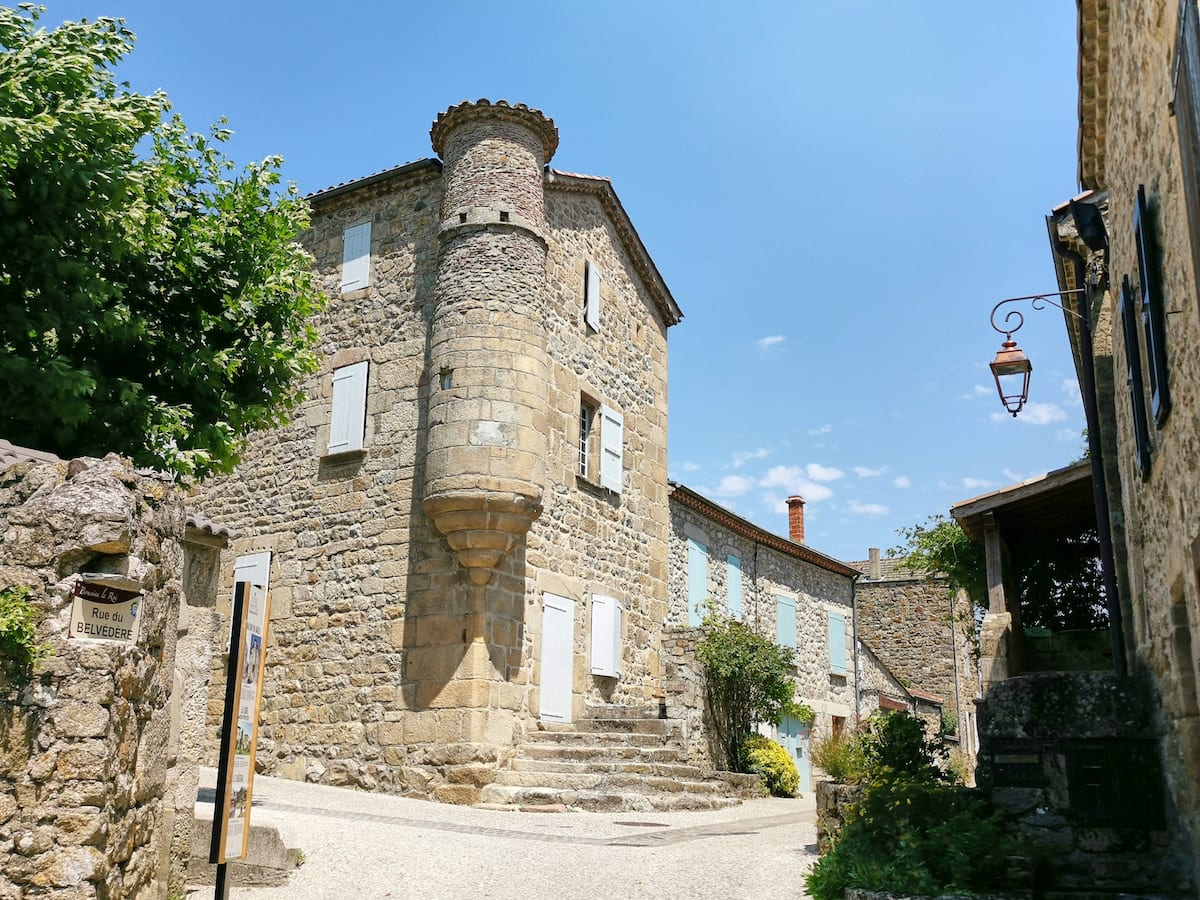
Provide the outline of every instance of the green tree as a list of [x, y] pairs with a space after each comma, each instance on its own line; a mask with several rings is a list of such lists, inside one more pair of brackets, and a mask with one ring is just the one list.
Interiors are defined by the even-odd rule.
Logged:
[[161, 92], [143, 96], [116, 82], [111, 69], [131, 51], [135, 37], [119, 18], [65, 23], [50, 31], [37, 25], [42, 9], [24, 3], [19, 9], [0, 8], [0, 385], [0, 435], [66, 456], [117, 451], [142, 464], [197, 478], [233, 468], [247, 433], [284, 423], [301, 398], [301, 378], [316, 368], [314, 315], [322, 306], [307, 256], [294, 240], [308, 224], [308, 208], [293, 186], [281, 188], [278, 156], [237, 171], [219, 147], [231, 136], [222, 122], [205, 135], [189, 132]]
[[704, 669], [707, 708], [716, 743], [729, 768], [736, 771], [747, 771], [747, 762], [741, 752], [745, 738], [753, 732], [756, 723], [778, 724], [786, 713], [811, 722], [812, 711], [794, 701], [794, 650], [779, 645], [756, 632], [746, 623], [727, 616], [713, 614], [704, 619], [705, 635], [697, 647], [697, 657]]
[[982, 545], [974, 543], [955, 521], [937, 514], [911, 527], [899, 529], [899, 533], [905, 540], [904, 544], [889, 551], [890, 556], [899, 557], [899, 567], [912, 572], [933, 575], [940, 573], [948, 577], [952, 588], [964, 590], [976, 606], [986, 606], [986, 563]]

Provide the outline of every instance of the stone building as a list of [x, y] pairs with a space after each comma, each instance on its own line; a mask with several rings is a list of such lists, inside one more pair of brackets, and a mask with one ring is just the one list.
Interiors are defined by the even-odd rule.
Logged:
[[868, 560], [848, 563], [864, 573], [856, 588], [859, 641], [897, 678], [932, 731], [939, 732], [970, 761], [978, 748], [975, 727], [975, 699], [979, 692], [978, 666], [975, 651], [975, 623], [973, 606], [964, 592], [952, 590], [946, 577], [902, 570], [896, 559], [882, 558], [877, 548], [870, 548]]
[[[803, 500], [790, 497], [790, 540], [766, 531], [682, 485], [673, 483], [670, 498], [671, 532], [666, 643], [679, 651], [664, 655], [668, 678], [688, 665], [701, 622], [709, 609], [743, 619], [784, 646], [796, 648], [796, 699], [813, 709], [817, 716], [811, 726], [785, 716], [773, 735], [793, 754], [801, 776], [801, 793], [810, 787], [809, 745], [812, 731], [827, 735], [856, 724], [858, 686], [854, 653], [854, 580], [859, 574], [853, 567], [817, 551], [803, 543]], [[705, 741], [697, 704], [691, 704], [691, 716], [678, 714], [688, 725], [693, 747]], [[667, 691], [667, 706], [672, 712], [682, 699], [677, 688]]]
[[[1094, 714], [1110, 697], [1093, 697], [1084, 717], [1098, 738], [1149, 735], [1152, 752], [1102, 765], [1112, 815], [1149, 820], [1173, 839], [1151, 855], [1160, 862], [1154, 887], [1183, 889], [1179, 877], [1170, 877], [1183, 857], [1193, 876], [1190, 891], [1200, 879], [1200, 576], [1200, 427], [1195, 413], [1200, 403], [1200, 27], [1195, 0], [1079, 0], [1079, 183], [1084, 193], [1056, 207], [1047, 219], [1054, 264], [1067, 310], [1064, 317], [1087, 407], [1095, 476], [1112, 538], [1113, 578], [1117, 602], [1108, 606], [1117, 638], [1114, 644], [1115, 681], [1092, 680], [1110, 693], [1114, 710], [1130, 695], [1143, 694], [1149, 713], [1133, 727], [1098, 729], [1106, 717]], [[1154, 804], [1162, 767], [1165, 803]], [[1038, 683], [1031, 680], [1013, 690], [1034, 690]]]
[[[662, 634], [671, 616], [672, 525], [666, 469], [668, 329], [683, 317], [607, 179], [551, 170], [559, 132], [537, 109], [482, 101], [457, 105], [437, 117], [430, 135], [438, 158], [414, 162], [313, 194], [313, 223], [305, 240], [330, 303], [318, 322], [325, 365], [306, 385], [309, 398], [289, 427], [254, 437], [236, 473], [203, 486], [202, 509], [237, 532], [233, 566], [267, 565], [273, 602], [258, 759], [274, 775], [418, 793], [456, 802], [512, 799], [517, 788], [561, 799], [546, 772], [531, 772], [551, 733], [600, 730], [656, 735], [684, 760], [678, 723], [663, 722]], [[848, 578], [841, 577], [830, 602], [848, 597]], [[220, 712], [213, 695], [210, 729]]]

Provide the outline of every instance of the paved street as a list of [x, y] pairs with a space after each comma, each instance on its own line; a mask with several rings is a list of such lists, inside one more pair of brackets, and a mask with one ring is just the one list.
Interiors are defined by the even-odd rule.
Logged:
[[232, 889], [231, 896], [240, 900], [275, 900], [285, 898], [483, 898], [533, 900], [541, 898], [722, 898], [804, 897], [801, 876], [814, 861], [814, 805], [811, 796], [797, 800], [761, 799], [721, 811], [685, 813], [537, 813], [474, 809], [260, 777], [255, 778], [254, 823], [277, 826], [287, 846], [301, 848], [306, 860], [285, 887]]

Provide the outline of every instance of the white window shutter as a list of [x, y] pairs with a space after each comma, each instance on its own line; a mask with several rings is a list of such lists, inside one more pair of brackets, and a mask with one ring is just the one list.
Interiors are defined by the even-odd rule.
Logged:
[[341, 290], [346, 291], [361, 289], [367, 287], [369, 283], [371, 232], [371, 223], [367, 222], [344, 229], [343, 260]]
[[600, 438], [601, 442], [600, 485], [619, 494], [622, 488], [623, 450], [623, 415], [606, 406], [601, 406], [600, 415], [602, 420]]
[[337, 369], [333, 374], [332, 409], [328, 454], [334, 454], [363, 449], [365, 422], [368, 363], [364, 361]]
[[592, 598], [591, 655], [591, 674], [609, 677], [620, 677], [621, 641], [621, 605], [617, 599], [593, 593]]
[[585, 262], [585, 321], [591, 329], [598, 332], [600, 328], [600, 271], [591, 260]]

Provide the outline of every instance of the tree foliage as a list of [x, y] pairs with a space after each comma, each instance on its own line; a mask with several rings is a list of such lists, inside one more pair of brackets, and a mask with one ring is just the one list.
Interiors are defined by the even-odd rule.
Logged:
[[740, 751], [746, 737], [753, 732], [756, 723], [778, 724], [784, 715], [791, 714], [802, 719], [812, 712], [794, 702], [794, 651], [775, 643], [743, 622], [727, 616], [713, 614], [705, 618], [706, 634], [697, 647], [697, 657], [704, 669], [707, 708], [716, 743], [725, 757], [724, 762], [733, 770], [746, 771], [745, 762]]
[[308, 208], [293, 186], [281, 188], [278, 156], [237, 168], [220, 147], [231, 135], [221, 122], [206, 135], [189, 132], [161, 92], [143, 96], [116, 82], [111, 69], [131, 51], [135, 37], [119, 19], [70, 22], [48, 31], [37, 26], [42, 9], [24, 4], [18, 9], [0, 8], [0, 348], [0, 435], [65, 456], [122, 452], [138, 463], [197, 478], [231, 469], [248, 432], [284, 423], [301, 398], [299, 383], [316, 365], [311, 318], [321, 307], [308, 257], [294, 240], [308, 223]]
[[986, 606], [986, 563], [983, 547], [973, 542], [955, 520], [937, 514], [911, 527], [899, 529], [899, 533], [905, 540], [904, 544], [889, 551], [889, 555], [900, 557], [899, 566], [909, 571], [930, 574], [943, 573], [948, 577], [953, 588], [963, 588], [976, 606]]

